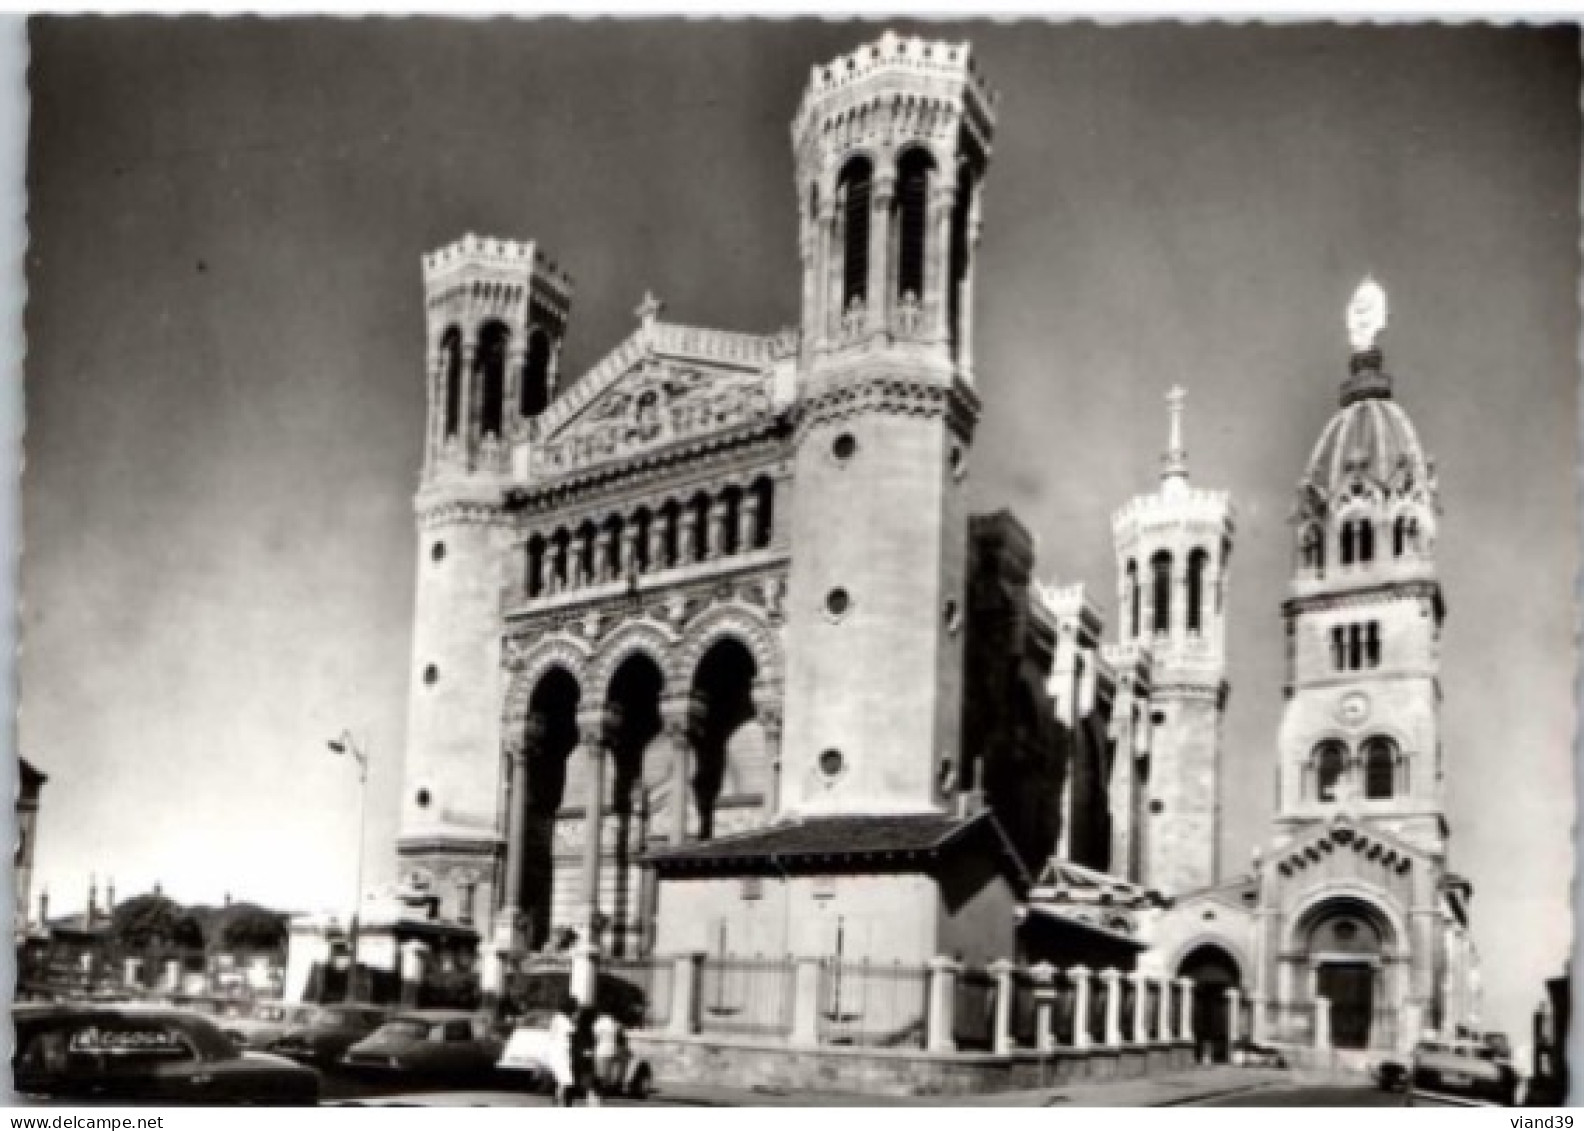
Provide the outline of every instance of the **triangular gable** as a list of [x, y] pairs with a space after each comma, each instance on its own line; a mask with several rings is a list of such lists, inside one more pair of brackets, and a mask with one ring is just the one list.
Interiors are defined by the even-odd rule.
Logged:
[[772, 339], [656, 323], [638, 330], [572, 386], [540, 417], [531, 450], [531, 470], [534, 475], [554, 476], [739, 425], [769, 420], [774, 414]]
[[1179, 907], [1186, 907], [1200, 902], [1215, 903], [1242, 911], [1248, 911], [1257, 899], [1258, 887], [1256, 877], [1245, 875], [1214, 885], [1185, 892], [1179, 895], [1174, 902]]

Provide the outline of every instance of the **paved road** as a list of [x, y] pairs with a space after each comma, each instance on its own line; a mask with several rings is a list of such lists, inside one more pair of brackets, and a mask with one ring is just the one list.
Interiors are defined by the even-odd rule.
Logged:
[[1404, 1107], [1404, 1096], [1400, 1093], [1389, 1093], [1372, 1086], [1329, 1086], [1296, 1085], [1261, 1088], [1256, 1090], [1204, 1101], [1194, 1106], [1227, 1107]]

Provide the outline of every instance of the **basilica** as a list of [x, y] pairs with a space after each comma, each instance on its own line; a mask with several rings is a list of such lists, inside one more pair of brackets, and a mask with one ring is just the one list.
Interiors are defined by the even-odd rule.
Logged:
[[1010, 511], [970, 512], [975, 423], [1001, 377], [975, 367], [974, 296], [986, 183], [998, 105], [968, 46], [888, 36], [813, 71], [793, 118], [801, 312], [799, 325], [757, 335], [675, 323], [646, 295], [630, 334], [581, 375], [560, 367], [574, 286], [536, 242], [468, 236], [423, 258], [428, 424], [422, 447], [411, 690], [398, 849], [401, 879], [450, 923], [475, 930], [487, 989], [534, 956], [570, 947], [619, 959], [690, 953], [904, 963], [1080, 962], [1192, 979], [1200, 1028], [1230, 1038], [1385, 1049], [1426, 1027], [1453, 1027], [1472, 1009], [1467, 883], [1447, 871], [1437, 651], [1444, 609], [1436, 568], [1437, 479], [1383, 361], [1384, 293], [1361, 288], [1338, 410], [1297, 477], [1284, 722], [1270, 744], [1279, 800], [1268, 844], [1244, 873], [1219, 860], [1222, 722], [1228, 698], [1225, 616], [1236, 521], [1229, 494], [1190, 482], [1182, 390], [1169, 394], [1159, 485], [1114, 511], [1116, 622], [1109, 630], [1084, 584], [1048, 585], [1029, 529]]

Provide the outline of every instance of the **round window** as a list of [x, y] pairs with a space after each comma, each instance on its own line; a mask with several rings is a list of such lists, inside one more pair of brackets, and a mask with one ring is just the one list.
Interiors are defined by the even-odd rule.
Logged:
[[838, 587], [831, 590], [828, 594], [826, 600], [826, 610], [833, 618], [839, 618], [843, 616], [851, 609], [851, 599], [849, 593], [843, 588]]
[[439, 675], [438, 666], [431, 664], [424, 669], [423, 678], [426, 685], [433, 685], [438, 681]]
[[856, 438], [850, 433], [845, 432], [838, 435], [832, 443], [832, 455], [839, 461], [847, 461], [855, 454], [857, 446]]
[[432, 545], [431, 552], [431, 557], [433, 562], [438, 563], [442, 561], [446, 554], [446, 548], [443, 541], [437, 541]]
[[829, 748], [822, 752], [819, 757], [818, 763], [821, 773], [828, 777], [834, 777], [840, 773], [844, 767], [844, 759], [840, 751], [834, 748]]

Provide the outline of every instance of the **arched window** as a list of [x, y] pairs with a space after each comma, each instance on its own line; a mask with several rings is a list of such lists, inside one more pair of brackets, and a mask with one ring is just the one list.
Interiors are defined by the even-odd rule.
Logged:
[[1322, 573], [1324, 566], [1324, 539], [1320, 527], [1310, 524], [1304, 529], [1301, 540], [1301, 557], [1304, 568]]
[[534, 418], [541, 414], [549, 404], [549, 368], [551, 353], [550, 337], [542, 330], [536, 329], [529, 334], [520, 391], [520, 413], [527, 418]]
[[1339, 671], [1344, 669], [1346, 665], [1346, 652], [1345, 627], [1339, 625], [1332, 628], [1332, 655], [1334, 668]]
[[897, 195], [897, 253], [898, 257], [897, 298], [904, 298], [910, 295], [916, 300], [923, 301], [925, 281], [925, 255], [927, 236], [927, 209], [929, 185], [935, 162], [924, 149], [912, 149], [905, 154], [899, 163]]
[[500, 322], [490, 322], [484, 326], [480, 333], [476, 371], [481, 375], [480, 425], [481, 434], [499, 437], [502, 432], [504, 401], [505, 356], [509, 330]]
[[1381, 643], [1378, 622], [1369, 622], [1366, 627], [1366, 636], [1365, 645], [1367, 666], [1372, 669], [1379, 666], [1381, 658]]
[[1373, 523], [1368, 519], [1360, 519], [1357, 523], [1358, 531], [1357, 535], [1358, 553], [1358, 560], [1362, 563], [1368, 563], [1373, 560], [1374, 552], [1374, 532]]
[[961, 356], [965, 292], [967, 280], [969, 251], [969, 225], [973, 200], [974, 184], [970, 171], [965, 166], [959, 174], [951, 221], [948, 272], [948, 313], [951, 342], [954, 356]]
[[1135, 560], [1129, 560], [1126, 567], [1126, 583], [1129, 606], [1130, 639], [1137, 639], [1140, 633], [1141, 597], [1137, 566]]
[[1346, 749], [1340, 742], [1328, 741], [1317, 746], [1314, 756], [1317, 801], [1332, 802], [1337, 799], [1338, 787], [1346, 771]]
[[1189, 559], [1188, 571], [1187, 616], [1189, 632], [1202, 632], [1202, 614], [1204, 597], [1205, 573], [1209, 555], [1203, 548], [1192, 550]]
[[444, 436], [449, 437], [457, 435], [460, 425], [461, 399], [461, 331], [454, 326], [446, 330], [441, 345], [444, 374]]
[[1151, 558], [1152, 581], [1153, 631], [1157, 634], [1167, 633], [1170, 629], [1170, 603], [1172, 559], [1170, 552], [1160, 551]]
[[1360, 670], [1363, 665], [1363, 647], [1361, 627], [1359, 624], [1350, 624], [1348, 628], [1348, 670]]
[[1350, 521], [1342, 525], [1340, 536], [1340, 559], [1342, 565], [1351, 565], [1355, 560], [1355, 541], [1354, 524]]
[[843, 272], [842, 311], [848, 309], [855, 299], [867, 300], [872, 186], [872, 167], [868, 159], [860, 156], [852, 159], [843, 171], [838, 183], [838, 189], [843, 228], [842, 268]]
[[762, 549], [768, 547], [771, 541], [774, 517], [774, 484], [769, 478], [760, 478], [754, 482], [751, 489], [757, 500], [757, 517], [753, 537], [752, 549]]
[[1391, 798], [1395, 792], [1396, 748], [1392, 740], [1382, 737], [1376, 737], [1366, 741], [1363, 757], [1365, 780], [1365, 798], [1374, 800]]
[[527, 591], [530, 599], [536, 599], [543, 594], [548, 580], [545, 574], [546, 542], [543, 536], [535, 534], [528, 542], [527, 583]]

